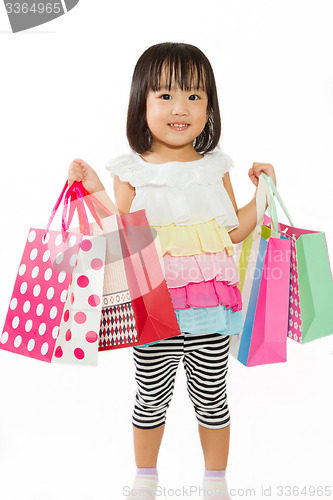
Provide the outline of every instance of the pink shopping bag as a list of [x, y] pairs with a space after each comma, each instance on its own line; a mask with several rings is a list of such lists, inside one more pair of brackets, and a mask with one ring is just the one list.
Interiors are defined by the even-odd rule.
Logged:
[[0, 342], [1, 349], [47, 362], [58, 360], [69, 362], [96, 363], [98, 350], [98, 335], [104, 271], [105, 241], [103, 237], [92, 238], [81, 233], [72, 233], [66, 230], [65, 214], [71, 189], [66, 192], [61, 231], [48, 230], [68, 186], [67, 181], [53, 210], [46, 229], [30, 228], [14, 286]]
[[[290, 270], [290, 263], [291, 253], [289, 240], [277, 232], [264, 225], [260, 220], [258, 224], [243, 242], [235, 245], [236, 256], [241, 283], [239, 287], [242, 294], [243, 310], [243, 328], [241, 333], [232, 337], [230, 343], [230, 353], [246, 366], [252, 366], [286, 361]], [[276, 208], [272, 197], [270, 197], [268, 207], [274, 214], [274, 226], [277, 230], [277, 220], [275, 221]], [[262, 194], [265, 183], [264, 173], [259, 180], [258, 193]], [[257, 199], [257, 209], [259, 214], [258, 203]]]

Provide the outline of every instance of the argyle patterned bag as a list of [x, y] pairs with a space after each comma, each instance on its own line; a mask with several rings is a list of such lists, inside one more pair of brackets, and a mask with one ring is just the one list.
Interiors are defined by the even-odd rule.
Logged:
[[102, 312], [99, 336], [99, 351], [111, 349], [114, 346], [116, 346], [137, 341], [137, 335], [135, 323], [135, 318], [133, 313], [132, 306], [129, 295], [125, 296], [122, 292], [122, 294], [116, 294], [115, 298], [117, 301], [115, 305], [104, 308], [102, 308]]
[[[121, 245], [116, 217], [109, 217], [101, 220], [107, 239], [106, 270], [104, 280], [104, 285], [103, 298], [99, 336], [99, 345], [98, 350], [102, 351], [134, 345], [138, 344], [138, 338], [134, 313], [132, 307], [131, 295], [129, 290], [124, 263], [122, 256]], [[98, 226], [94, 225], [94, 232]]]

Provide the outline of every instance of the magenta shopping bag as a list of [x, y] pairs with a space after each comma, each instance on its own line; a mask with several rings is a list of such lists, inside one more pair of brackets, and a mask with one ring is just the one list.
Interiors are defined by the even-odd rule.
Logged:
[[[288, 320], [291, 246], [289, 239], [282, 236], [267, 226], [262, 221], [258, 221], [258, 225], [243, 242], [235, 245], [235, 251], [241, 283], [239, 287], [242, 294], [243, 311], [243, 328], [241, 333], [232, 337], [230, 341], [230, 353], [246, 366], [252, 366], [286, 361], [286, 355]], [[261, 196], [262, 192], [269, 187], [265, 183], [265, 177], [260, 176], [257, 194]], [[273, 199], [269, 196], [269, 209], [271, 213], [275, 208]], [[258, 208], [259, 203], [257, 197], [257, 209], [259, 214], [264, 211]], [[270, 223], [270, 218], [265, 216], [266, 222]], [[266, 206], [266, 193], [263, 200]]]
[[[252, 340], [249, 349], [247, 361], [248, 366], [286, 361], [286, 332], [288, 328], [288, 318], [290, 270], [290, 242], [286, 239], [274, 238], [269, 236], [267, 242], [266, 252], [260, 284], [252, 327]], [[252, 321], [252, 315], [250, 315], [244, 325], [245, 330]]]

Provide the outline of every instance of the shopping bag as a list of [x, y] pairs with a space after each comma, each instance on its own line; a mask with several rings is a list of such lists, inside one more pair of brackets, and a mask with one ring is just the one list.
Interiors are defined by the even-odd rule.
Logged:
[[71, 188], [66, 192], [61, 231], [50, 230], [50, 225], [61, 202], [68, 185], [67, 181], [54, 207], [46, 229], [30, 228], [15, 283], [0, 342], [0, 348], [9, 351], [46, 362], [62, 361], [83, 364], [96, 364], [98, 351], [97, 333], [99, 328], [100, 310], [104, 272], [105, 249], [106, 243], [103, 237], [94, 238], [84, 234], [66, 231], [65, 207]]
[[290, 274], [291, 279], [290, 286], [288, 328], [288, 337], [300, 343], [304, 343], [333, 334], [333, 284], [326, 240], [324, 232], [308, 230], [298, 228], [279, 223], [279, 230], [291, 240], [292, 250]]
[[73, 272], [61, 322], [59, 334], [56, 340], [53, 362], [90, 365], [96, 366], [98, 361], [98, 342], [103, 285], [106, 242], [103, 237], [92, 237], [84, 236], [81, 245], [77, 264]]
[[[132, 306], [132, 300], [128, 285], [121, 246], [117, 219], [116, 215], [114, 215], [105, 208], [99, 207], [111, 216], [100, 219], [99, 223], [95, 222], [89, 223], [89, 230], [92, 235], [104, 235], [106, 242], [105, 268], [102, 303], [99, 331], [98, 351], [101, 351], [126, 347], [130, 347], [138, 344], [138, 336], [135, 318]], [[71, 230], [78, 233], [81, 228], [75, 228]], [[69, 219], [71, 219], [73, 213], [71, 209]], [[84, 200], [88, 199], [86, 194]]]
[[[99, 351], [135, 346], [141, 346], [157, 342], [160, 340], [181, 334], [156, 248], [156, 240], [146, 217], [145, 210], [141, 210], [122, 215], [113, 214], [82, 186], [79, 182], [77, 188], [73, 194], [69, 218], [70, 223], [75, 205], [82, 220], [85, 216], [82, 204], [77, 204], [78, 200], [84, 201], [89, 209], [93, 214], [95, 204], [109, 216], [101, 219], [95, 214], [96, 222], [89, 223], [89, 233], [96, 235], [103, 234], [106, 239], [106, 257], [103, 296], [99, 337]], [[71, 231], [80, 231], [78, 227]]]
[[[241, 283], [239, 287], [242, 294], [243, 314], [243, 328], [241, 333], [230, 338], [230, 353], [246, 366], [252, 366], [286, 361], [286, 336], [288, 321], [289, 286], [290, 278], [290, 242], [287, 237], [282, 236], [273, 228], [266, 226], [257, 218], [257, 226], [243, 242], [234, 245], [236, 260]], [[276, 216], [276, 208], [264, 174], [259, 179], [259, 184], [257, 192], [257, 214], [262, 213], [261, 203], [265, 203], [268, 196], [268, 210]]]
[[132, 302], [139, 338], [138, 346], [145, 345], [181, 334], [180, 329], [157, 251], [155, 241], [157, 236], [150, 227], [144, 209], [117, 217], [120, 230], [122, 248], [127, 278], [132, 295]]
[[[107, 239], [106, 268], [104, 282], [103, 299], [100, 323], [99, 338], [99, 351], [102, 351], [138, 345], [138, 335], [132, 301], [126, 274], [121, 246], [117, 217], [114, 216], [101, 219], [102, 225]], [[97, 228], [96, 223], [92, 228], [92, 234], [96, 234]]]

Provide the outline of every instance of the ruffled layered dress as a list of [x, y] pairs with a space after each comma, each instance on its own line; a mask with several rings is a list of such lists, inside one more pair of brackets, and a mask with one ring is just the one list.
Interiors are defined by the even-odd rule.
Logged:
[[225, 335], [233, 335], [241, 332], [243, 323], [241, 294], [237, 286], [240, 282], [237, 268], [234, 258], [234, 248], [228, 232], [238, 226], [239, 222], [231, 201], [223, 183], [223, 175], [233, 167], [231, 158], [220, 150], [205, 154], [201, 159], [188, 162], [178, 162], [174, 161], [161, 164], [148, 163], [135, 153], [120, 156], [109, 161], [106, 165], [112, 176], [119, 176], [121, 181], [129, 182], [135, 189], [136, 195], [131, 205], [130, 212], [144, 209], [150, 226], [157, 232], [158, 242], [157, 248], [181, 332], [197, 334], [216, 332]]

